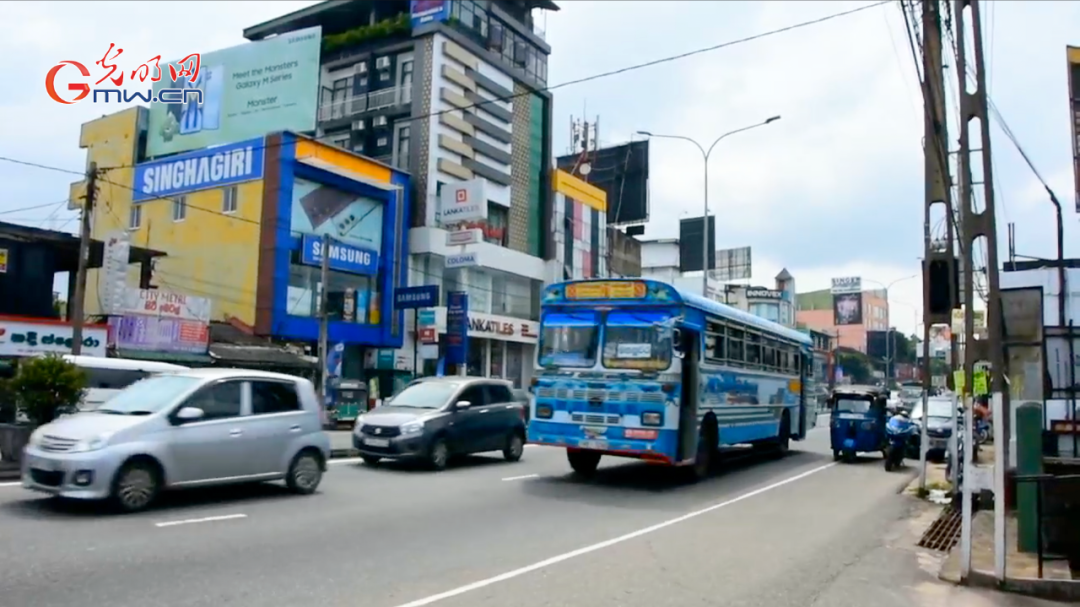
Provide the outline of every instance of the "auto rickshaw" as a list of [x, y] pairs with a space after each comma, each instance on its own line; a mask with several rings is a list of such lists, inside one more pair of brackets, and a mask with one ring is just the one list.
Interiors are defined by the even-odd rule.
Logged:
[[829, 399], [830, 415], [830, 439], [834, 460], [852, 461], [858, 453], [881, 452], [885, 455], [888, 443], [886, 433], [888, 391], [882, 388], [855, 385], [835, 387]]

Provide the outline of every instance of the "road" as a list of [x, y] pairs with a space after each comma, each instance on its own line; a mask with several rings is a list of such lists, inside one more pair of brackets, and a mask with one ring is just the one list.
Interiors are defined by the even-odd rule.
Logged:
[[107, 515], [94, 506], [62, 504], [30, 494], [16, 486], [0, 484], [0, 605], [42, 607], [144, 607], [151, 604], [172, 607], [293, 607], [301, 604], [325, 607], [453, 607], [578, 605], [648, 607], [703, 605], [805, 607], [945, 605], [1037, 605], [1012, 599], [971, 595], [937, 583], [903, 544], [912, 499], [897, 495], [911, 474], [885, 474], [878, 458], [851, 465], [833, 465], [823, 430], [817, 430], [788, 457], [774, 461], [731, 459], [713, 479], [693, 485], [681, 484], [664, 468], [617, 460], [605, 461], [597, 479], [587, 483], [571, 479], [562, 451], [531, 446], [522, 461], [511, 465], [494, 456], [474, 457], [440, 474], [393, 464], [372, 468], [351, 460], [335, 463], [316, 496], [297, 497], [274, 485], [171, 495], [154, 511], [128, 516]]

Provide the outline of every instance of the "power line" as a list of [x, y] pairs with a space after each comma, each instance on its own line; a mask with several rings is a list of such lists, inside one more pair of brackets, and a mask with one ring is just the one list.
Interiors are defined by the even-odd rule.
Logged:
[[[66, 198], [60, 201], [24, 207], [22, 207], [0, 211], [0, 215], [6, 215], [49, 207], [58, 207], [68, 202]], [[24, 162], [19, 164], [25, 164]]]
[[[418, 116], [403, 117], [397, 120], [395, 124], [404, 122], [423, 121], [468, 109], [481, 108], [541, 92], [551, 92], [568, 87], [672, 62], [785, 33], [834, 20], [888, 4], [894, 0], [884, 0], [870, 4], [752, 35], [645, 62], [591, 75], [550, 86], [527, 90], [522, 92], [475, 102], [465, 106], [441, 110]], [[130, 164], [114, 167], [104, 167], [104, 171], [128, 168], [133, 168]], [[255, 150], [279, 147], [283, 144], [255, 146]], [[331, 134], [320, 137], [312, 137], [316, 141], [329, 138]], [[335, 133], [332, 137], [338, 137], [342, 133]]]

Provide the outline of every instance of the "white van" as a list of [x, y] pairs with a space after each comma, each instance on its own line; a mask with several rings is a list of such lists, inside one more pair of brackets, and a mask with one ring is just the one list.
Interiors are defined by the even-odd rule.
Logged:
[[79, 410], [90, 410], [95, 409], [121, 390], [152, 374], [173, 371], [189, 370], [189, 367], [174, 364], [133, 359], [64, 355], [63, 358], [83, 370], [87, 379], [87, 387], [83, 400], [79, 405]]

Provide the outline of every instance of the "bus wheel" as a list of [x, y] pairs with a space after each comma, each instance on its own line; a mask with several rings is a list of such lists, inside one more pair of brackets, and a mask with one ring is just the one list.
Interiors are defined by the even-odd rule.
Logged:
[[697, 481], [708, 477], [712, 470], [718, 445], [717, 429], [714, 420], [707, 418], [703, 423], [699, 437], [694, 464], [690, 467], [692, 480]]
[[601, 453], [591, 451], [571, 450], [567, 450], [567, 456], [570, 466], [576, 474], [584, 477], [588, 477], [594, 475], [601, 458]]
[[778, 457], [784, 457], [790, 452], [790, 417], [787, 411], [783, 411], [782, 418], [779, 430], [779, 434], [774, 445], [774, 454]]

